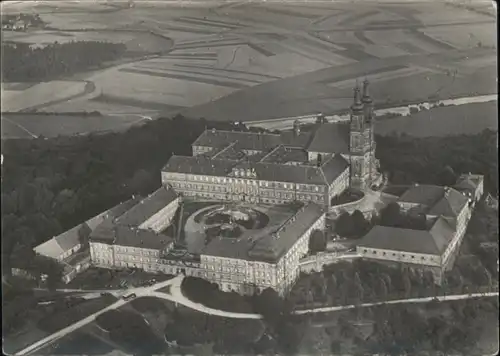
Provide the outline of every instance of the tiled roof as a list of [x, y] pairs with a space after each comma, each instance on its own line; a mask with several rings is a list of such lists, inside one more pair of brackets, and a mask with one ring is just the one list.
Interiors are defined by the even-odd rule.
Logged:
[[80, 244], [78, 231], [82, 228], [83, 224], [80, 224], [65, 232], [59, 235], [54, 238], [63, 251], [67, 251], [75, 247]]
[[297, 162], [304, 163], [308, 162], [308, 156], [306, 151], [302, 149], [292, 148], [288, 148], [282, 145], [275, 147], [275, 149], [265, 156], [262, 162], [267, 163], [274, 163], [285, 164], [289, 162]]
[[115, 226], [114, 230], [116, 239], [114, 243], [116, 245], [122, 246], [135, 247], [158, 250], [164, 249], [167, 245], [173, 241], [173, 239], [166, 235], [147, 230], [143, 230], [124, 226]]
[[192, 174], [214, 176], [225, 176], [231, 172], [233, 167], [237, 164], [237, 162], [225, 160], [211, 159], [205, 157], [195, 156], [172, 156], [164, 167], [162, 171]]
[[449, 189], [445, 194], [428, 212], [429, 215], [442, 216], [451, 217], [455, 217], [459, 215], [463, 208], [468, 202], [468, 198], [459, 192], [454, 189]]
[[137, 202], [135, 199], [131, 199], [112, 208], [90, 219], [86, 222], [76, 226], [49, 240], [34, 248], [35, 252], [48, 257], [57, 258], [64, 253], [72, 249], [80, 244], [78, 232], [84, 223], [85, 224], [89, 227], [91, 231], [95, 230], [108, 216], [110, 217], [119, 216]]
[[298, 211], [293, 218], [285, 223], [282, 228], [277, 231], [274, 236], [267, 236], [257, 241], [253, 248], [249, 252], [249, 256], [254, 259], [274, 262], [289, 250], [297, 240], [300, 237], [325, 213], [321, 207], [314, 203], [309, 203]]
[[285, 146], [297, 148], [307, 148], [311, 140], [315, 135], [311, 132], [300, 132], [298, 136], [292, 131], [283, 131], [280, 133], [281, 143]]
[[327, 153], [349, 154], [349, 144], [350, 126], [345, 123], [328, 123], [318, 126], [308, 147], [308, 151]]
[[285, 253], [286, 253], [303, 233], [325, 213], [320, 206], [314, 203], [310, 203], [298, 211], [295, 215], [278, 227], [276, 234], [267, 234], [255, 241], [250, 238], [233, 239], [227, 238], [215, 238], [206, 246], [202, 254], [222, 257], [271, 262], [275, 262]]
[[349, 153], [349, 140], [350, 128], [348, 124], [344, 123], [327, 123], [316, 126], [312, 132], [302, 132], [297, 135], [292, 131], [286, 131], [279, 134], [267, 134], [248, 132], [209, 130], [204, 131], [193, 144], [193, 146], [201, 146], [217, 148], [221, 148], [225, 147], [230, 143], [236, 143], [235, 148], [242, 150], [255, 150], [265, 152], [269, 151], [282, 144], [289, 147], [302, 148], [315, 152], [334, 153], [340, 153], [345, 154]]
[[53, 238], [35, 247], [34, 250], [37, 253], [44, 256], [56, 259], [60, 256], [65, 252], [56, 240], [57, 239]]
[[246, 157], [246, 155], [242, 150], [237, 147], [237, 143], [229, 145], [227, 147], [220, 151], [217, 155], [213, 156], [212, 157], [216, 159], [223, 160], [229, 160], [238, 161]]
[[164, 248], [168, 244], [173, 241], [173, 238], [166, 235], [148, 230], [144, 230], [133, 227], [118, 225], [114, 224], [111, 220], [107, 220], [96, 229], [91, 235], [91, 241], [130, 247], [139, 247], [149, 249], [155, 249], [159, 250]]
[[441, 255], [445, 250], [447, 246], [453, 237], [454, 233], [453, 229], [444, 218], [438, 218], [429, 231], [398, 228], [382, 226], [374, 226], [361, 240], [357, 246], [372, 248], [414, 253]]
[[115, 231], [114, 233], [113, 228], [115, 225], [112, 219], [107, 219], [98, 226], [96, 228], [90, 235], [89, 241], [90, 240], [91, 241], [107, 243], [112, 243], [115, 239]]
[[116, 223], [120, 225], [131, 226], [138, 226], [144, 222], [149, 218], [164, 208], [178, 197], [176, 192], [169, 186], [162, 186], [143, 200], [142, 200], [118, 218], [116, 219]]
[[460, 191], [464, 191], [472, 193], [476, 193], [475, 192], [480, 183], [482, 182], [484, 178], [482, 175], [464, 174], [460, 176], [455, 185], [454, 188]]
[[402, 202], [420, 204], [424, 206], [423, 212], [430, 215], [452, 217], [456, 217], [467, 203], [469, 199], [453, 188], [430, 185], [418, 185], [410, 188], [399, 198], [398, 202]]
[[[319, 167], [307, 165], [296, 165], [278, 164], [262, 162], [251, 162], [247, 160], [243, 160], [239, 162], [225, 160], [211, 159], [197, 156], [193, 157], [185, 156], [172, 156], [163, 170], [168, 172], [172, 172], [212, 176], [228, 176], [232, 172], [233, 168], [251, 168], [255, 169], [257, 175], [257, 179], [290, 183], [309, 184], [325, 184], [344, 164], [340, 158], [336, 158], [331, 162], [325, 162], [324, 167]], [[326, 169], [327, 173], [323, 174], [322, 169]]]
[[257, 174], [257, 178], [262, 180], [283, 182], [290, 183], [315, 184], [326, 184], [325, 178], [320, 168], [315, 166], [295, 165], [285, 165], [265, 163], [258, 163], [254, 165]]
[[405, 202], [409, 203], [420, 204], [430, 206], [437, 202], [444, 194], [444, 187], [432, 185], [422, 185], [418, 184], [420, 185], [415, 185], [407, 189], [405, 193], [398, 199], [398, 202]]
[[267, 134], [248, 132], [227, 131], [217, 130], [206, 130], [196, 139], [192, 146], [219, 147], [223, 147], [229, 143], [236, 141], [239, 149], [249, 150], [268, 151], [281, 143], [280, 135], [276, 134]]
[[336, 154], [334, 157], [325, 162], [321, 167], [327, 182], [330, 184], [341, 174], [347, 169], [349, 168], [349, 164], [340, 154]]
[[126, 212], [139, 202], [141, 198], [140, 196], [136, 196], [129, 200], [119, 204], [89, 220], [86, 222], [89, 227], [92, 231], [100, 224], [104, 221], [109, 218], [116, 218], [120, 216]]

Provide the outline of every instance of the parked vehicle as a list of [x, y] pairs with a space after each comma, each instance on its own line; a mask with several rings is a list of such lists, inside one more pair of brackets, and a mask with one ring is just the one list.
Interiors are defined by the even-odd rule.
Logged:
[[132, 299], [136, 297], [136, 294], [135, 293], [131, 293], [133, 294], [126, 295], [121, 298], [126, 301], [127, 301]]

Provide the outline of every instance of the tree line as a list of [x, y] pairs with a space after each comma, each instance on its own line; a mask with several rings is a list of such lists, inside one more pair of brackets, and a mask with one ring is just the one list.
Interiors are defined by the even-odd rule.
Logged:
[[[351, 312], [353, 320], [360, 318], [373, 321], [373, 333], [368, 340], [357, 340], [356, 345], [360, 352], [364, 354], [378, 354], [399, 355], [406, 354], [423, 356], [440, 354], [476, 354], [479, 339], [489, 326], [484, 320], [498, 313], [498, 300], [494, 298], [476, 299], [452, 301], [444, 303], [432, 302], [421, 305], [401, 305], [379, 306]], [[341, 325], [345, 334], [352, 333], [353, 326], [344, 321]]]
[[26, 265], [33, 257], [32, 248], [37, 245], [137, 194], [147, 195], [161, 186], [160, 171], [172, 154], [191, 155], [191, 143], [208, 127], [230, 130], [234, 128], [230, 123], [209, 123], [204, 120], [190, 120], [179, 116], [172, 119], [165, 118], [153, 121], [139, 127], [134, 127], [125, 132], [73, 137], [59, 137], [51, 139], [38, 139], [6, 140], [2, 141], [2, 152], [3, 156], [1, 204], [2, 210], [2, 257], [3, 271], [10, 271], [10, 266]]
[[309, 308], [325, 306], [358, 304], [388, 300], [434, 296], [439, 295], [467, 293], [494, 287], [494, 278], [484, 266], [480, 264], [474, 267], [470, 266], [464, 269], [456, 266], [450, 271], [445, 272], [442, 285], [437, 285], [431, 270], [421, 271], [402, 266], [391, 266], [372, 261], [356, 260], [352, 262], [341, 261], [331, 265], [325, 265], [322, 272], [305, 275], [301, 275], [288, 298], [290, 303], [296, 308]]
[[377, 148], [376, 155], [380, 162], [381, 171], [389, 174], [389, 181], [394, 184], [412, 184], [416, 182], [424, 184], [453, 185], [456, 180], [457, 173], [474, 173], [483, 174], [485, 178], [485, 190], [496, 196], [498, 192], [498, 172], [497, 131], [487, 129], [476, 135], [463, 135], [440, 137], [415, 138], [406, 135], [392, 136], [376, 136]]
[[113, 43], [97, 41], [74, 41], [66, 43], [60, 43], [56, 42], [40, 48], [23, 43], [2, 43], [2, 80], [6, 82], [34, 82], [50, 80], [63, 76], [71, 75], [76, 73], [94, 68], [104, 62], [119, 59], [126, 51], [126, 46], [121, 43]]

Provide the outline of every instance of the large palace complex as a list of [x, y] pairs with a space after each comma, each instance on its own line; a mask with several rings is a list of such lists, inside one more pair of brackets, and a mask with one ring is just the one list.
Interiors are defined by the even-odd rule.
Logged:
[[[35, 248], [36, 252], [63, 262], [82, 249], [79, 238], [83, 227], [88, 231], [90, 256], [86, 265], [109, 268], [139, 268], [149, 271], [196, 276], [217, 283], [222, 290], [251, 294], [270, 287], [285, 295], [299, 276], [301, 261], [309, 252], [309, 237], [317, 230], [323, 230], [332, 199], [350, 187], [367, 191], [379, 179], [378, 162], [375, 157], [373, 104], [365, 80], [362, 91], [356, 88], [349, 122], [328, 123], [322, 116], [307, 130], [302, 130], [298, 122], [294, 123], [292, 130], [275, 134], [259, 134], [246, 132], [205, 130], [192, 145], [193, 156], [172, 156], [161, 172], [162, 186], [146, 198], [135, 197], [60, 235]], [[376, 226], [359, 242], [357, 249], [359, 257], [421, 265], [441, 270], [447, 266], [464, 233], [474, 201], [482, 195], [482, 176], [463, 176], [454, 188], [415, 185], [397, 200], [403, 211], [417, 211], [428, 218], [429, 230], [418, 231]], [[80, 268], [79, 264], [72, 273], [76, 274]]]
[[207, 130], [192, 144], [193, 156], [172, 156], [162, 171], [162, 184], [169, 184], [177, 191], [187, 197], [206, 198], [229, 201], [271, 204], [279, 204], [292, 201], [313, 202], [325, 207], [329, 207], [331, 199], [350, 186], [362, 189], [370, 186], [378, 176], [378, 162], [375, 158], [373, 103], [368, 93], [368, 82], [365, 81], [362, 95], [356, 87], [350, 122], [328, 123], [320, 118], [318, 123], [309, 131], [302, 132], [299, 123], [295, 121], [293, 130], [276, 134], [269, 134], [227, 131]]

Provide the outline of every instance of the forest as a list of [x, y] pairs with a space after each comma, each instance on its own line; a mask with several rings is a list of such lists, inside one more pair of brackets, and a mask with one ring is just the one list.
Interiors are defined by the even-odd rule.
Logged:
[[126, 52], [126, 45], [119, 43], [113, 43], [93, 41], [75, 41], [67, 43], [55, 43], [42, 47], [30, 46], [30, 44], [18, 43], [2, 43], [2, 67], [1, 72], [3, 82], [37, 82], [50, 80], [88, 70], [100, 65], [101, 63], [118, 59]]
[[204, 120], [190, 120], [178, 116], [172, 119], [159, 119], [142, 126], [132, 128], [125, 132], [75, 137], [58, 137], [53, 139], [13, 140], [2, 140], [2, 152], [4, 159], [2, 170], [2, 262], [5, 267], [10, 266], [9, 261], [26, 261], [33, 257], [32, 248], [37, 245], [137, 194], [147, 195], [161, 185], [160, 172], [172, 154], [191, 155], [191, 144], [203, 131], [206, 127], [222, 129], [244, 129], [228, 123], [209, 123]]
[[483, 174], [485, 178], [485, 191], [495, 196], [498, 194], [498, 169], [497, 132], [488, 129], [476, 135], [464, 135], [440, 137], [415, 138], [406, 135], [392, 136], [376, 136], [377, 149], [376, 156], [380, 161], [380, 167], [381, 171], [388, 173], [390, 182], [394, 184], [410, 184], [415, 183], [445, 185], [449, 182], [453, 183], [456, 176], [462, 173], [470, 173]]

